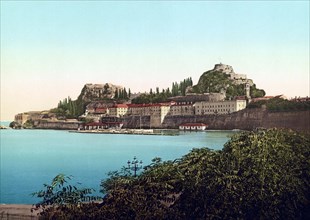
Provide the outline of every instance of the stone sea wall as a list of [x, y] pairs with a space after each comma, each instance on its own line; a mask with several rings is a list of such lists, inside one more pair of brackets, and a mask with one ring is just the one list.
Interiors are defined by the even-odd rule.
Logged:
[[40, 120], [35, 122], [35, 128], [38, 129], [48, 129], [65, 130], [77, 130], [79, 127], [80, 123], [76, 121], [54, 121], [44, 120]]
[[227, 115], [221, 115], [199, 116], [170, 116], [166, 117], [163, 124], [163, 128], [177, 128], [181, 123], [195, 122], [199, 123], [200, 122], [208, 124], [208, 129], [225, 130], [239, 129], [244, 130], [251, 130], [257, 128], [275, 128], [273, 127], [282, 128], [287, 128], [292, 129], [298, 131], [310, 131], [310, 111], [283, 112], [271, 112], [266, 110], [260, 109], [247, 109]]
[[[147, 129], [152, 128], [177, 129], [180, 124], [192, 122], [193, 123], [205, 123], [208, 125], [208, 129], [221, 130], [230, 130], [235, 129], [248, 130], [252, 130], [256, 128], [288, 128], [293, 130], [310, 132], [310, 111], [282, 112], [271, 112], [267, 110], [259, 109], [247, 109], [226, 115], [194, 116], [166, 116], [161, 127], [150, 126], [150, 116], [141, 116], [143, 117], [135, 116], [125, 117], [120, 119], [124, 124], [123, 128], [142, 128]], [[54, 129], [73, 130], [77, 130], [79, 126], [80, 122], [62, 121], [56, 121], [40, 120], [35, 122], [35, 127], [38, 129]]]

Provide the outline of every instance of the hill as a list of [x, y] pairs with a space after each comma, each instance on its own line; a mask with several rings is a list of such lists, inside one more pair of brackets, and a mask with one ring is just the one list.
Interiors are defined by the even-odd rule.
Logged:
[[246, 96], [245, 87], [248, 84], [250, 87], [250, 95], [252, 98], [261, 97], [265, 96], [265, 91], [261, 89], [256, 88], [256, 86], [253, 82], [253, 80], [247, 78], [246, 74], [241, 74], [235, 73], [232, 67], [228, 65], [222, 64], [216, 64], [214, 68], [203, 73], [200, 77], [198, 83], [189, 90], [190, 92], [199, 93], [213, 93], [226, 92], [226, 99], [230, 99], [236, 96]]
[[[85, 84], [76, 100], [73, 100], [69, 97], [59, 102], [57, 107], [51, 110], [51, 113], [55, 113], [58, 119], [64, 119], [77, 118], [83, 114], [87, 105], [92, 102], [121, 103], [128, 102], [128, 101], [136, 104], [147, 103], [151, 103], [168, 102], [170, 97], [181, 96], [191, 93], [222, 93], [226, 94], [226, 99], [232, 99], [237, 96], [251, 96], [252, 98], [265, 96], [265, 91], [257, 88], [251, 79], [247, 79], [246, 75], [235, 73], [231, 66], [223, 64], [216, 64], [214, 68], [203, 73], [198, 82], [194, 87], [191, 77], [185, 79], [179, 82], [173, 82], [171, 88], [164, 89], [160, 90], [158, 86], [153, 92], [152, 87], [149, 93], [131, 94], [130, 88], [127, 91], [125, 87], [116, 85], [110, 83], [100, 84]], [[250, 86], [250, 94], [246, 94], [245, 86]]]

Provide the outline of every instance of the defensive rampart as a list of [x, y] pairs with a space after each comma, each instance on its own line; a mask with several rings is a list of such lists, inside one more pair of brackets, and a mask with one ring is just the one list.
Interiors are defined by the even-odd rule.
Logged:
[[76, 130], [79, 128], [80, 122], [74, 121], [56, 121], [42, 120], [38, 120], [40, 121], [35, 121], [35, 128], [38, 129], [48, 129], [65, 130]]
[[[213, 115], [191, 116], [166, 116], [163, 122], [162, 126], [154, 127], [151, 123], [150, 116], [128, 116], [120, 119], [124, 124], [123, 128], [153, 128], [176, 129], [180, 124], [187, 123], [204, 123], [208, 125], [208, 129], [221, 130], [230, 130], [235, 129], [248, 130], [252, 130], [256, 128], [271, 128], [275, 127], [292, 129], [298, 131], [303, 131], [310, 132], [310, 111], [279, 112], [273, 112], [261, 109], [246, 109], [241, 111], [224, 115]], [[76, 130], [78, 129], [80, 122], [74, 121], [59, 121], [39, 120], [35, 122], [35, 128], [40, 129], [53, 129]]]
[[298, 131], [310, 131], [310, 111], [283, 112], [271, 112], [267, 110], [259, 109], [248, 109], [226, 115], [195, 116], [170, 116], [166, 117], [163, 124], [163, 128], [177, 128], [181, 123], [195, 122], [199, 123], [200, 122], [208, 124], [208, 129], [225, 130], [239, 129], [244, 130], [251, 130], [257, 128], [271, 128], [275, 127], [280, 128], [287, 128], [292, 129]]

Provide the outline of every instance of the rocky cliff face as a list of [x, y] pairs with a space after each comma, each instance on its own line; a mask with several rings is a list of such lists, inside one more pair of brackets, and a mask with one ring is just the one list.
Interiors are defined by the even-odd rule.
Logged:
[[87, 84], [84, 86], [78, 99], [80, 99], [84, 102], [94, 101], [99, 100], [107, 99], [111, 99], [115, 97], [115, 92], [124, 88], [124, 87], [116, 85], [110, 83], [107, 83], [103, 84]]

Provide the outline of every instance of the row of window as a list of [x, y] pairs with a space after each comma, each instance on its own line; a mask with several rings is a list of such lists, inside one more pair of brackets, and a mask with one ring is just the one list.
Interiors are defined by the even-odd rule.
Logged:
[[[209, 105], [207, 106], [203, 105], [202, 108], [215, 108], [230, 107], [234, 107], [234, 104], [230, 105], [231, 104], [227, 105]], [[198, 106], [197, 104], [197, 108], [200, 108], [199, 104]]]
[[201, 114], [208, 113], [227, 113], [234, 112], [232, 110], [228, 109], [220, 109], [216, 110], [200, 110], [202, 111], [198, 110], [197, 111], [198, 115], [201, 111]]

